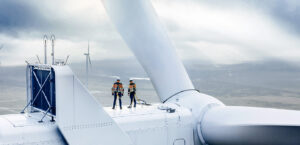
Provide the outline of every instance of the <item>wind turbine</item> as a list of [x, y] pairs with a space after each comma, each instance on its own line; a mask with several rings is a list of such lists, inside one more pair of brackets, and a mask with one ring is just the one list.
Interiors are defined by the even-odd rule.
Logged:
[[[226, 106], [216, 98], [201, 93], [195, 89], [182, 63], [159, 21], [149, 0], [105, 0], [104, 5], [111, 19], [127, 44], [131, 49], [147, 73], [162, 103], [155, 106], [148, 106], [151, 108], [118, 112], [101, 106], [78, 79], [69, 66], [40, 64], [36, 65], [30, 65], [26, 68], [30, 74], [26, 78], [31, 81], [27, 84], [28, 94], [28, 103], [22, 112], [27, 109], [27, 114], [0, 115], [0, 144], [22, 144], [83, 145], [154, 145], [300, 145], [300, 111], [249, 107]], [[44, 73], [34, 73], [48, 71], [48, 76], [42, 84], [36, 79], [38, 74], [42, 79]], [[90, 63], [89, 50], [88, 45], [87, 62], [87, 69]], [[50, 85], [55, 85], [55, 89], [43, 88]], [[55, 122], [51, 122], [52, 118], [47, 115], [55, 115]], [[37, 98], [45, 100], [47, 103], [40, 101], [35, 102]], [[49, 95], [52, 101], [47, 101]], [[33, 78], [38, 83], [33, 83]]]
[[194, 144], [211, 145], [242, 145], [281, 145], [279, 144], [289, 145], [300, 144], [300, 111], [250, 107], [245, 107], [227, 106], [217, 99], [209, 95], [203, 94], [196, 90], [176, 52], [168, 36], [160, 22], [150, 1], [143, 1], [137, 0], [133, 1], [117, 0], [102, 0], [105, 8], [112, 21], [129, 48], [131, 49], [136, 57], [147, 73], [162, 103], [174, 103], [182, 107], [188, 108], [192, 113], [194, 120], [194, 139], [198, 138], [199, 143]]
[[91, 66], [92, 65], [90, 57], [90, 53], [89, 40], [88, 43], [87, 53], [84, 53], [84, 54], [86, 57], [86, 87], [88, 87], [88, 83], [89, 73], [89, 69]]

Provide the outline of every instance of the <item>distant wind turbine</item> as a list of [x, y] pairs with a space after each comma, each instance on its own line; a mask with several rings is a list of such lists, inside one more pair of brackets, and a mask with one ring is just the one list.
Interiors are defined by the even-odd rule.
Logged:
[[91, 64], [90, 54], [89, 41], [88, 43], [88, 49], [87, 53], [84, 53], [84, 54], [86, 57], [86, 85], [88, 88], [88, 84], [89, 72], [89, 67], [91, 67], [92, 63]]

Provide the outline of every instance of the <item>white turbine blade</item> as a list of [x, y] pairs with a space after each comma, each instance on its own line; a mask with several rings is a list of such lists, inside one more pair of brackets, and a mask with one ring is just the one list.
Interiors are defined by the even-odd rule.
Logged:
[[285, 110], [277, 109], [258, 108], [250, 107], [218, 107], [207, 111], [204, 116], [199, 127], [203, 136], [203, 137], [207, 144], [218, 145], [296, 145], [300, 144], [300, 111]]
[[56, 118], [58, 126], [63, 135], [67, 141], [71, 145], [132, 145], [131, 139], [129, 137], [118, 125], [103, 109], [102, 107], [96, 100], [81, 83], [76, 77], [68, 66], [52, 66], [55, 72], [56, 104]]
[[169, 39], [156, 14], [151, 4], [148, 0], [103, 0], [103, 2], [108, 14], [119, 32], [127, 44], [131, 49], [144, 68], [151, 80], [163, 103], [173, 95], [181, 91], [186, 90], [195, 89], [182, 63], [179, 59], [172, 44]]

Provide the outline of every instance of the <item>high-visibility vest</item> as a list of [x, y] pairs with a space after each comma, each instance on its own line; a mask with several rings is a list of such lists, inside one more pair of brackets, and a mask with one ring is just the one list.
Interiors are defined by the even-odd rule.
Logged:
[[128, 89], [128, 93], [135, 92], [136, 92], [136, 84], [134, 83], [130, 83]]
[[122, 83], [120, 83], [116, 82], [115, 84], [114, 82], [112, 89], [112, 93], [122, 93], [123, 94], [124, 93], [124, 89]]

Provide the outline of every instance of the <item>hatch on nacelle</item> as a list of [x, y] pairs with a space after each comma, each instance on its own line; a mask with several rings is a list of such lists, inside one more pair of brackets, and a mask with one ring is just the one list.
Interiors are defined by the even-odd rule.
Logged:
[[33, 112], [40, 111], [45, 113], [45, 115], [55, 116], [56, 114], [56, 103], [55, 82], [55, 74], [53, 68], [49, 65], [45, 65], [40, 64], [36, 65], [28, 65], [27, 68], [27, 73], [26, 77], [27, 85], [27, 104], [23, 111], [21, 112], [24, 112], [27, 108], [29, 112]]

